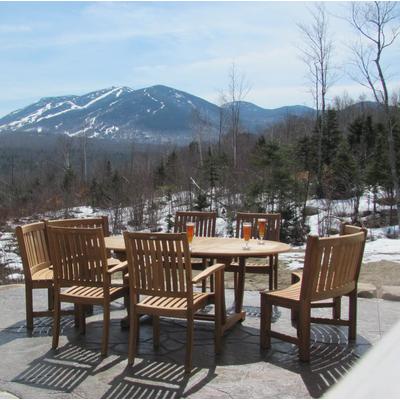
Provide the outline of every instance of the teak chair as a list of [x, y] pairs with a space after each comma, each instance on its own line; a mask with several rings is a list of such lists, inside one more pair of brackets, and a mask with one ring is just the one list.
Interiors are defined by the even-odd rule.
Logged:
[[[154, 347], [159, 347], [159, 316], [187, 319], [187, 328], [185, 370], [187, 374], [191, 371], [194, 323], [195, 312], [201, 309], [213, 299], [215, 306], [215, 351], [219, 353], [221, 345], [224, 286], [223, 276], [224, 264], [216, 264], [206, 269], [193, 278], [187, 237], [185, 233], [170, 234], [166, 233], [136, 233], [124, 232], [129, 274], [130, 315], [129, 354], [128, 364], [133, 364], [136, 355], [137, 343], [139, 335], [139, 316], [145, 314], [153, 316], [153, 341]], [[215, 293], [193, 292], [193, 285], [213, 275], [215, 279]], [[142, 294], [145, 298], [139, 299]]]
[[[111, 275], [116, 272], [126, 270], [126, 262], [109, 268], [107, 262], [107, 256], [102, 228], [68, 228], [48, 226], [48, 233], [51, 257], [54, 267], [54, 309], [53, 348], [58, 348], [60, 329], [60, 302], [68, 302], [77, 304], [80, 309], [80, 325], [83, 332], [85, 328], [85, 316], [83, 310], [83, 305], [103, 305], [103, 322], [102, 355], [107, 355], [110, 318], [110, 302], [118, 298], [124, 297], [127, 290], [126, 286], [111, 285]], [[61, 292], [59, 288], [69, 286], [66, 291]]]
[[[252, 238], [257, 239], [258, 237], [258, 219], [262, 218], [266, 219], [266, 226], [263, 240], [280, 241], [280, 234], [281, 214], [277, 213], [250, 213], [238, 212], [236, 218], [236, 229], [235, 238], [243, 238], [243, 222], [250, 222], [252, 227]], [[276, 289], [278, 285], [277, 281], [278, 275], [278, 254], [267, 257], [265, 264], [259, 264], [251, 261], [250, 257], [246, 262], [246, 272], [253, 273], [269, 274], [269, 290]], [[233, 262], [227, 270], [228, 271], [234, 271], [237, 266], [237, 262]]]
[[214, 237], [216, 233], [216, 222], [217, 212], [188, 211], [178, 211], [176, 213], [174, 227], [174, 232], [177, 233], [186, 232], [186, 222], [195, 222], [195, 235], [199, 237]]
[[[82, 218], [76, 218], [53, 220], [45, 220], [46, 227], [53, 226], [53, 227], [76, 228], [102, 228], [104, 237], [108, 237], [110, 235], [109, 230], [108, 216], [98, 216], [100, 217]], [[119, 264], [120, 260], [108, 256], [108, 266], [110, 267]]]
[[[33, 329], [33, 317], [52, 316], [53, 314], [53, 271], [49, 256], [45, 225], [42, 221], [30, 224], [16, 227], [16, 234], [19, 246], [23, 266], [25, 281], [26, 313], [27, 329]], [[33, 289], [43, 288], [48, 290], [48, 311], [33, 311]]]
[[[275, 337], [298, 345], [300, 360], [309, 362], [310, 354], [310, 322], [349, 326], [349, 340], [356, 339], [357, 281], [367, 233], [361, 232], [335, 237], [321, 238], [314, 236], [308, 236], [305, 258], [303, 277], [301, 281], [285, 289], [271, 292], [260, 292], [261, 299], [260, 344], [262, 348], [270, 348], [270, 337]], [[311, 318], [311, 302], [340, 297], [344, 295], [349, 296], [349, 319]], [[274, 305], [289, 308], [298, 315], [297, 324], [297, 338], [282, 333], [271, 330], [272, 307]]]
[[100, 217], [80, 218], [75, 218], [52, 220], [44, 220], [47, 226], [67, 227], [82, 228], [95, 228], [100, 227], [102, 228], [104, 237], [110, 236], [109, 229], [109, 224], [107, 216], [98, 216]]
[[[181, 233], [186, 231], [186, 222], [193, 222], [195, 225], [195, 236], [200, 237], [216, 237], [216, 224], [217, 212], [189, 211], [177, 211], [176, 213], [174, 227], [174, 233]], [[213, 260], [199, 259], [192, 259], [191, 260], [192, 270], [204, 270], [209, 264], [213, 263]], [[210, 282], [211, 288], [213, 285], [213, 280], [211, 276]], [[205, 289], [205, 280], [203, 283], [203, 291], [207, 290]]]
[[[341, 315], [341, 296], [332, 299], [327, 302], [323, 301], [313, 302], [311, 304], [311, 308], [332, 308], [332, 318], [336, 319], [340, 319]], [[340, 227], [340, 236], [347, 235], [362, 232], [367, 236], [367, 229], [362, 227], [355, 226], [348, 223], [342, 223]], [[292, 274], [292, 285], [298, 282], [302, 279], [303, 275], [303, 271], [293, 271]], [[361, 266], [361, 262], [360, 262], [356, 276], [356, 285], [357, 283]], [[297, 317], [295, 311], [292, 311], [292, 321], [296, 321]]]

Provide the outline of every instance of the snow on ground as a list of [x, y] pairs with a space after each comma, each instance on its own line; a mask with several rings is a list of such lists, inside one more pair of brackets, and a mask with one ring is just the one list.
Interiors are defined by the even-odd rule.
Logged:
[[[365, 249], [363, 262], [390, 261], [400, 263], [400, 239], [387, 239], [387, 235], [394, 227], [368, 229], [368, 238]], [[7, 231], [0, 233], [0, 266], [5, 264], [10, 270], [9, 279], [21, 279], [22, 264], [18, 254], [17, 244], [13, 233], [17, 223], [9, 221]], [[159, 204], [163, 204], [158, 211], [157, 226], [162, 231], [167, 231], [167, 214], [174, 216], [176, 209], [183, 209], [182, 202], [185, 194], [173, 195], [172, 202], [162, 198]], [[312, 234], [318, 234], [321, 222], [326, 217], [327, 209], [326, 200], [310, 200], [307, 205], [318, 208], [319, 213], [308, 218], [308, 223]], [[284, 262], [290, 270], [303, 267], [305, 245], [293, 248], [291, 252], [280, 255], [280, 260]], [[111, 227], [112, 215], [112, 210], [94, 209], [88, 206], [74, 207], [70, 212], [73, 217], [80, 218], [92, 217], [102, 215], [108, 215]], [[351, 201], [336, 201], [332, 204], [333, 213], [341, 216], [337, 220], [337, 224], [350, 215], [353, 206]], [[63, 218], [65, 210], [58, 211], [21, 219], [17, 224], [24, 224], [47, 218], [52, 219]], [[225, 218], [217, 217], [216, 232], [218, 236], [227, 236], [227, 223]], [[132, 211], [127, 208], [122, 210], [122, 225], [129, 230], [134, 229], [127, 223], [132, 217]], [[360, 211], [367, 211], [372, 208], [371, 197], [367, 195], [362, 198], [360, 204]]]

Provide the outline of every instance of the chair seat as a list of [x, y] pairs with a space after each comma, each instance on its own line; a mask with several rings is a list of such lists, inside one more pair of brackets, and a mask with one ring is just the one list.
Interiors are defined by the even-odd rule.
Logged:
[[277, 298], [292, 301], [299, 301], [300, 297], [301, 286], [301, 282], [298, 282], [284, 289], [267, 292], [263, 292], [261, 293], [263, 296]]
[[[72, 286], [65, 291], [60, 294], [61, 299], [64, 301], [77, 302], [81, 301], [85, 302], [85, 300], [102, 302], [104, 299], [104, 291], [103, 287], [77, 286]], [[112, 300], [121, 297], [125, 294], [127, 290], [127, 286], [117, 286], [119, 287], [111, 286], [110, 289], [110, 297]]]
[[[49, 266], [51, 267], [41, 269], [33, 274], [32, 275], [32, 281], [53, 281], [54, 277], [53, 268], [53, 266]], [[119, 264], [121, 262], [117, 259], [113, 258], [108, 258], [107, 261], [108, 267], [110, 268]]]
[[[188, 306], [186, 298], [170, 297], [148, 296], [141, 301], [136, 305], [138, 309], [145, 313], [152, 314], [160, 315], [172, 313], [177, 315], [186, 313]], [[196, 292], [193, 295], [193, 303], [194, 309], [198, 309], [202, 307], [207, 301], [210, 293]]]
[[38, 271], [33, 274], [32, 275], [32, 281], [53, 281], [54, 276], [53, 271], [53, 267], [51, 266], [46, 268], [45, 268]]

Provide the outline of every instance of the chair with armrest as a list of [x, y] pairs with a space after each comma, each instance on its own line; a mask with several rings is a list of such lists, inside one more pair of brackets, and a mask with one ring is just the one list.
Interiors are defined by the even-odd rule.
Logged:
[[[33, 329], [33, 317], [52, 316], [53, 312], [53, 269], [49, 256], [45, 224], [41, 222], [16, 227], [16, 234], [22, 261], [25, 281], [26, 313], [27, 329]], [[33, 289], [48, 289], [48, 310], [44, 311], [33, 311]]]
[[[176, 213], [174, 225], [174, 233], [186, 232], [186, 222], [193, 222], [195, 225], [195, 236], [200, 237], [216, 237], [216, 224], [217, 212], [191, 211], [177, 211]], [[213, 260], [199, 259], [192, 258], [191, 261], [193, 270], [203, 270], [209, 265], [213, 263]], [[213, 285], [213, 280], [211, 277], [210, 281], [211, 289]], [[207, 290], [206, 289], [203, 281], [203, 291]]]
[[[250, 213], [238, 212], [236, 218], [236, 229], [235, 238], [243, 238], [243, 223], [247, 222], [251, 223], [251, 238], [259, 238], [258, 229], [258, 219], [266, 219], [266, 225], [263, 240], [280, 241], [280, 233], [281, 215], [278, 213]], [[269, 256], [266, 260], [266, 263], [261, 264], [251, 261], [251, 258], [246, 260], [246, 272], [254, 273], [269, 274], [269, 290], [276, 289], [278, 285], [277, 281], [278, 275], [278, 254]], [[232, 271], [234, 272], [238, 265], [238, 262], [233, 262], [226, 271]]]
[[[349, 326], [349, 340], [354, 340], [356, 336], [357, 298], [357, 281], [366, 239], [366, 231], [355, 233], [336, 237], [320, 238], [316, 236], [308, 236], [304, 265], [303, 278], [298, 282], [285, 289], [269, 292], [261, 292], [260, 344], [262, 348], [269, 348], [271, 336], [299, 345], [299, 356], [302, 361], [309, 361], [310, 355], [310, 322]], [[311, 318], [312, 303], [342, 296], [349, 296], [349, 319], [345, 320], [338, 318]], [[297, 338], [282, 333], [271, 330], [272, 305], [290, 308], [297, 316]]]
[[[46, 227], [52, 226], [69, 228], [102, 228], [104, 237], [110, 236], [109, 227], [109, 222], [107, 216], [97, 216], [99, 217], [81, 218], [74, 218], [54, 220], [45, 220]], [[109, 267], [112, 267], [118, 264], [126, 258], [124, 252], [121, 259], [121, 253], [116, 256], [120, 258], [111, 257], [111, 252], [107, 251], [107, 262]], [[122, 277], [126, 286], [128, 283], [128, 278], [125, 273]], [[88, 312], [92, 314], [92, 307], [90, 306], [86, 308], [88, 308]], [[127, 299], [125, 299], [125, 303], [127, 306]]]
[[100, 217], [80, 218], [75, 218], [52, 220], [45, 220], [46, 225], [49, 226], [65, 227], [66, 228], [70, 227], [79, 228], [95, 228], [99, 227], [102, 228], [104, 237], [110, 236], [109, 229], [109, 224], [107, 216], [98, 216]]
[[177, 233], [186, 232], [186, 222], [193, 222], [195, 225], [195, 235], [199, 237], [214, 237], [216, 233], [216, 222], [217, 212], [190, 211], [177, 211], [176, 213], [174, 227], [174, 232]]
[[[126, 268], [126, 262], [110, 267], [107, 262], [107, 254], [105, 246], [103, 228], [72, 228], [48, 226], [48, 233], [51, 257], [54, 267], [54, 308], [53, 349], [58, 347], [60, 328], [60, 302], [67, 302], [77, 304], [80, 310], [79, 314], [81, 330], [85, 332], [85, 314], [82, 306], [89, 305], [101, 305], [103, 309], [103, 324], [102, 355], [107, 355], [110, 317], [110, 303], [114, 300], [125, 296], [128, 288], [124, 285], [116, 285], [111, 283], [111, 275], [116, 272], [124, 272]], [[61, 293], [60, 287], [69, 287]]]
[[[108, 216], [98, 216], [100, 217], [82, 218], [76, 218], [53, 220], [45, 220], [46, 227], [53, 226], [57, 227], [72, 228], [102, 228], [104, 237], [110, 236], [109, 229]], [[120, 260], [108, 256], [108, 263], [109, 267], [119, 264]], [[110, 256], [110, 254], [107, 255]]]
[[[194, 316], [197, 311], [203, 308], [210, 302], [215, 302], [215, 351], [219, 352], [221, 347], [224, 286], [223, 276], [224, 264], [216, 264], [207, 268], [193, 279], [188, 241], [186, 233], [146, 233], [124, 232], [124, 238], [126, 246], [129, 277], [130, 315], [129, 352], [128, 363], [133, 365], [136, 354], [139, 331], [139, 316], [145, 314], [153, 316], [153, 343], [155, 347], [159, 347], [159, 317], [183, 318], [187, 320], [187, 328], [185, 369], [186, 373], [191, 372], [194, 323]], [[206, 279], [214, 275], [215, 283], [215, 293], [193, 291], [193, 285]]]

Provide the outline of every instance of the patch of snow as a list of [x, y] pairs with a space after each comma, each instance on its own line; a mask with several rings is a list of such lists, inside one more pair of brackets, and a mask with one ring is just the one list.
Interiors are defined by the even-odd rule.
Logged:
[[164, 108], [165, 108], [165, 105], [163, 101], [159, 100], [158, 100], [152, 96], [147, 91], [147, 89], [145, 89], [144, 92], [145, 95], [155, 102], [160, 103], [161, 103], [161, 106], [157, 109], [152, 112], [153, 115]]
[[363, 263], [380, 261], [384, 260], [385, 261], [400, 262], [400, 240], [398, 239], [379, 238], [379, 239], [371, 241], [367, 241], [365, 248], [363, 262]]
[[24, 279], [24, 275], [20, 273], [11, 273], [13, 274], [8, 274], [7, 277], [9, 280], [15, 280], [13, 281], [17, 280], [19, 281]]
[[119, 102], [121, 100], [117, 100], [112, 102], [109, 104], [110, 107]]

